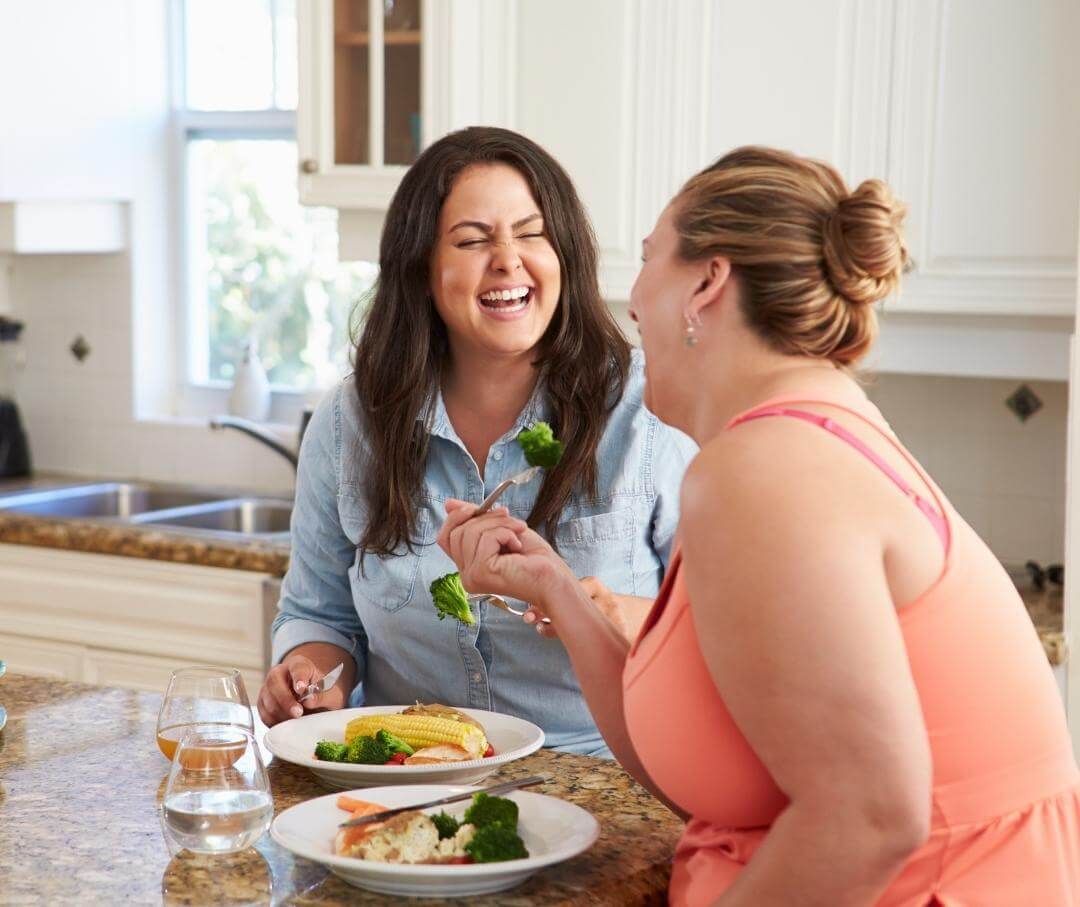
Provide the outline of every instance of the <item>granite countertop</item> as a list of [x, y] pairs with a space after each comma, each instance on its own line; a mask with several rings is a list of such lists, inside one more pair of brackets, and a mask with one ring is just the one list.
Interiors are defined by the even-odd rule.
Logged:
[[[243, 570], [283, 576], [288, 569], [289, 542], [235, 539], [185, 532], [181, 529], [170, 530], [111, 521], [21, 514], [0, 510], [0, 543], [25, 545]], [[56, 486], [108, 481], [101, 479], [82, 480], [72, 476], [57, 477], [45, 475], [30, 480], [0, 481], [0, 492]]]
[[1052, 665], [1057, 666], [1065, 663], [1069, 655], [1064, 630], [1064, 612], [1063, 591], [1060, 586], [1048, 586], [1045, 590], [1040, 590], [1030, 585], [1020, 585], [1019, 589], [1022, 599], [1035, 626], [1047, 657]]
[[[159, 825], [158, 808], [168, 765], [156, 748], [154, 735], [160, 695], [9, 674], [0, 680], [0, 700], [10, 712], [7, 726], [0, 734], [0, 898], [9, 904], [305, 904], [386, 904], [389, 899], [349, 886], [317, 864], [294, 856], [264, 835], [255, 847], [232, 857], [171, 856]], [[483, 904], [525, 907], [544, 905], [629, 905], [665, 903], [671, 856], [683, 824], [613, 762], [543, 750], [500, 770], [492, 780], [549, 772], [554, 780], [542, 790], [589, 809], [602, 825], [601, 837], [591, 850], [563, 864], [542, 871], [517, 888], [490, 896], [451, 901], [416, 900], [415, 904]], [[273, 760], [269, 768], [276, 812], [326, 792], [303, 768]]]

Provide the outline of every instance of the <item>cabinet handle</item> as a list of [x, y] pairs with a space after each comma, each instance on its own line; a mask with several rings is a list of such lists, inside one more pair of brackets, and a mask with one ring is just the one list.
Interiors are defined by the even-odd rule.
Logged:
[[300, 170], [306, 174], [313, 174], [318, 172], [318, 164], [316, 160], [308, 158], [310, 159], [304, 159], [300, 164]]

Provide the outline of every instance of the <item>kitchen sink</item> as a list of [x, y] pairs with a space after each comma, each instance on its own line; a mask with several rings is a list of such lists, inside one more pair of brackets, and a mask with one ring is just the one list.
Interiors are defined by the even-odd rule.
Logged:
[[202, 493], [181, 489], [159, 488], [141, 484], [127, 483], [102, 483], [18, 492], [0, 497], [0, 509], [29, 514], [64, 517], [107, 517], [128, 518], [144, 512], [170, 509], [221, 499], [221, 494]]
[[141, 515], [135, 521], [142, 525], [170, 526], [247, 535], [263, 535], [288, 533], [292, 507], [290, 502], [262, 499], [246, 498], [242, 499], [232, 499], [179, 508], [173, 510]]
[[172, 527], [197, 534], [209, 534], [240, 539], [247, 537], [287, 541], [292, 502], [284, 499], [245, 497], [225, 491], [121, 482], [103, 482], [89, 484], [16, 490], [0, 496], [0, 516], [5, 512], [49, 517], [82, 519], [111, 523], [118, 522], [165, 528]]

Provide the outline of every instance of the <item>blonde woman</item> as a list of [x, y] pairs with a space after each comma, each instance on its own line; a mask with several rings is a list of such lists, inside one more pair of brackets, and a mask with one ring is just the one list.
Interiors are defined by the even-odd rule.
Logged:
[[604, 622], [550, 546], [518, 520], [490, 515], [470, 520], [474, 506], [452, 502], [440, 538], [471, 588], [516, 595], [552, 618], [607, 743], [628, 770], [689, 819], [675, 857], [670, 896], [679, 905], [1080, 905], [1080, 781], [1058, 694], [1033, 628], [1003, 568], [900, 442], [848, 372], [866, 353], [876, 333], [874, 304], [895, 290], [908, 257], [900, 229], [904, 211], [883, 182], [871, 179], [850, 193], [832, 167], [778, 151], [744, 147], [692, 178], [663, 213], [648, 240], [631, 304], [646, 355], [646, 402], [661, 419], [689, 433], [702, 448], [683, 481], [677, 552], [652, 612], [632, 646]]

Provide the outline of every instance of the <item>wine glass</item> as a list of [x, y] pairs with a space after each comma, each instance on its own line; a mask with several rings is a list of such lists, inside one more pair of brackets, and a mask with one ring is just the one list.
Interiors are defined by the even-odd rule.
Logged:
[[248, 848], [268, 829], [273, 815], [273, 800], [266, 771], [252, 732], [235, 725], [221, 724], [195, 724], [187, 727], [178, 742], [162, 800], [162, 820], [166, 831], [180, 847], [198, 853], [234, 853]]
[[238, 727], [254, 733], [253, 717], [243, 680], [238, 670], [223, 668], [197, 666], [173, 670], [162, 704], [157, 723], [157, 745], [166, 758], [173, 759], [178, 743], [187, 729], [196, 724]]

